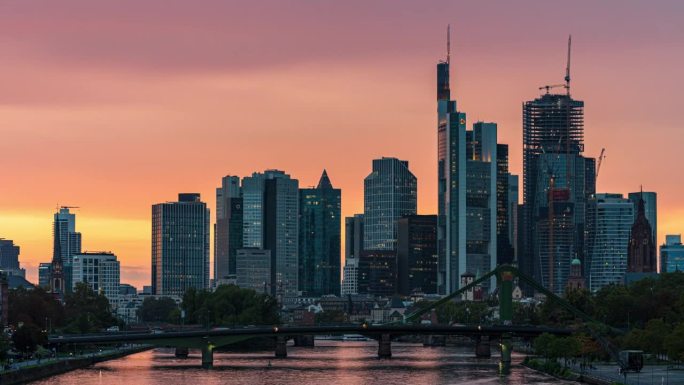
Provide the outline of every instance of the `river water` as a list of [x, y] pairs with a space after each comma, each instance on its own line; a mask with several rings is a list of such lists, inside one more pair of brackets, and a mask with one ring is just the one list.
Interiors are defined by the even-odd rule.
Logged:
[[[214, 353], [214, 369], [205, 370], [200, 367], [200, 352], [191, 350], [189, 359], [181, 359], [174, 357], [172, 349], [157, 349], [102, 363], [37, 382], [42, 385], [68, 384], [87, 385], [95, 384], [156, 385], [178, 385], [182, 384], [201, 385], [358, 385], [375, 384], [390, 385], [485, 384], [555, 384], [564, 383], [515, 364], [511, 374], [501, 378], [497, 372], [498, 357], [494, 356], [490, 359], [477, 359], [473, 357], [473, 349], [461, 347], [424, 347], [418, 344], [392, 343], [392, 359], [377, 359], [377, 342], [345, 342], [317, 340], [314, 348], [288, 346], [288, 357], [284, 359], [274, 359], [272, 351], [241, 353]], [[520, 361], [523, 357], [514, 355], [514, 363]]]

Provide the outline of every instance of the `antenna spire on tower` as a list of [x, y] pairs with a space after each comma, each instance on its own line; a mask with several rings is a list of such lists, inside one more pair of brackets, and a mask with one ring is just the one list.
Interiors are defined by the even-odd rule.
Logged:
[[569, 35], [568, 42], [567, 59], [566, 74], [565, 78], [566, 86], [565, 86], [568, 96], [570, 93], [570, 79], [571, 81], [570, 75], [571, 53], [571, 35]]
[[448, 24], [447, 31], [447, 63], [450, 63], [450, 24]]

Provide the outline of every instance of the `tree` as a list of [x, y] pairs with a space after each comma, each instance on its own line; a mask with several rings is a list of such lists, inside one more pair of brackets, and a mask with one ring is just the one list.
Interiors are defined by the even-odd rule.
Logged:
[[670, 333], [664, 344], [664, 348], [665, 348], [670, 359], [680, 361], [684, 361], [684, 322], [682, 322]]
[[10, 325], [18, 325], [19, 323], [30, 324], [43, 329], [50, 325], [54, 328], [60, 328], [64, 323], [64, 308], [54, 296], [41, 288], [37, 288], [29, 290], [22, 287], [9, 291], [8, 306], [8, 320]]
[[24, 324], [15, 331], [12, 336], [12, 340], [16, 350], [26, 353], [30, 353], [35, 351], [37, 346], [47, 342], [45, 333], [44, 333], [36, 326], [32, 324]]
[[173, 299], [167, 297], [163, 297], [158, 299], [154, 298], [145, 298], [140, 308], [138, 309], [137, 314], [141, 321], [146, 322], [174, 322], [178, 321], [178, 317], [176, 316], [178, 307]]
[[86, 282], [81, 282], [76, 285], [73, 291], [65, 296], [65, 311], [67, 315], [67, 330], [71, 332], [77, 332], [81, 333], [96, 332], [111, 326], [120, 324], [119, 322], [112, 314], [108, 299], [102, 294], [95, 293]]
[[274, 298], [266, 294], [262, 294], [250, 289], [245, 289], [232, 285], [221, 285], [213, 292], [191, 289], [187, 291], [183, 297], [182, 307], [185, 311], [188, 322], [195, 322], [207, 325], [221, 325], [225, 326], [254, 324], [271, 325], [279, 323], [279, 310], [277, 302]]
[[546, 358], [552, 358], [552, 345], [556, 337], [548, 333], [544, 333], [535, 338], [533, 345], [536, 354], [540, 355]]
[[10, 347], [10, 341], [4, 333], [0, 332], [0, 361], [6, 361]]

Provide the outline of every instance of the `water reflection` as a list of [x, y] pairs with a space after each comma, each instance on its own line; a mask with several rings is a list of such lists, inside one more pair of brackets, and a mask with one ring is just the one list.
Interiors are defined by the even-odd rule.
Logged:
[[559, 381], [518, 366], [513, 367], [511, 375], [501, 378], [497, 372], [498, 357], [494, 356], [490, 359], [475, 359], [471, 348], [439, 347], [424, 347], [420, 345], [394, 343], [392, 347], [393, 358], [389, 359], [376, 359], [377, 344], [373, 342], [350, 342], [316, 341], [316, 348], [288, 346], [288, 359], [274, 359], [273, 352], [231, 353], [215, 353], [213, 370], [200, 369], [200, 353], [192, 351], [188, 359], [175, 358], [171, 349], [158, 349], [99, 364], [89, 368], [75, 371], [41, 381], [36, 384], [77, 384], [174, 385], [178, 384], [205, 385], [221, 384], [238, 385], [351, 385], [381, 384], [386, 385], [457, 384], [557, 384]]

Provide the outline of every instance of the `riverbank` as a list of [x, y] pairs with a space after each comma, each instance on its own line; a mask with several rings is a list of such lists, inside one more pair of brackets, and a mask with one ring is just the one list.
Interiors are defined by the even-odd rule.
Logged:
[[101, 362], [119, 358], [151, 349], [151, 347], [142, 345], [133, 347], [111, 350], [79, 356], [54, 359], [47, 359], [38, 364], [27, 366], [22, 366], [12, 370], [0, 372], [0, 385], [12, 385], [23, 384], [29, 382], [64, 373], [89, 366]]
[[543, 362], [540, 360], [527, 358], [520, 364], [530, 369], [553, 377], [560, 380], [573, 381], [596, 385], [610, 385], [616, 383], [613, 381], [604, 379], [585, 374], [579, 374], [566, 367], [562, 368], [556, 361], [553, 365], [547, 365], [551, 362]]

